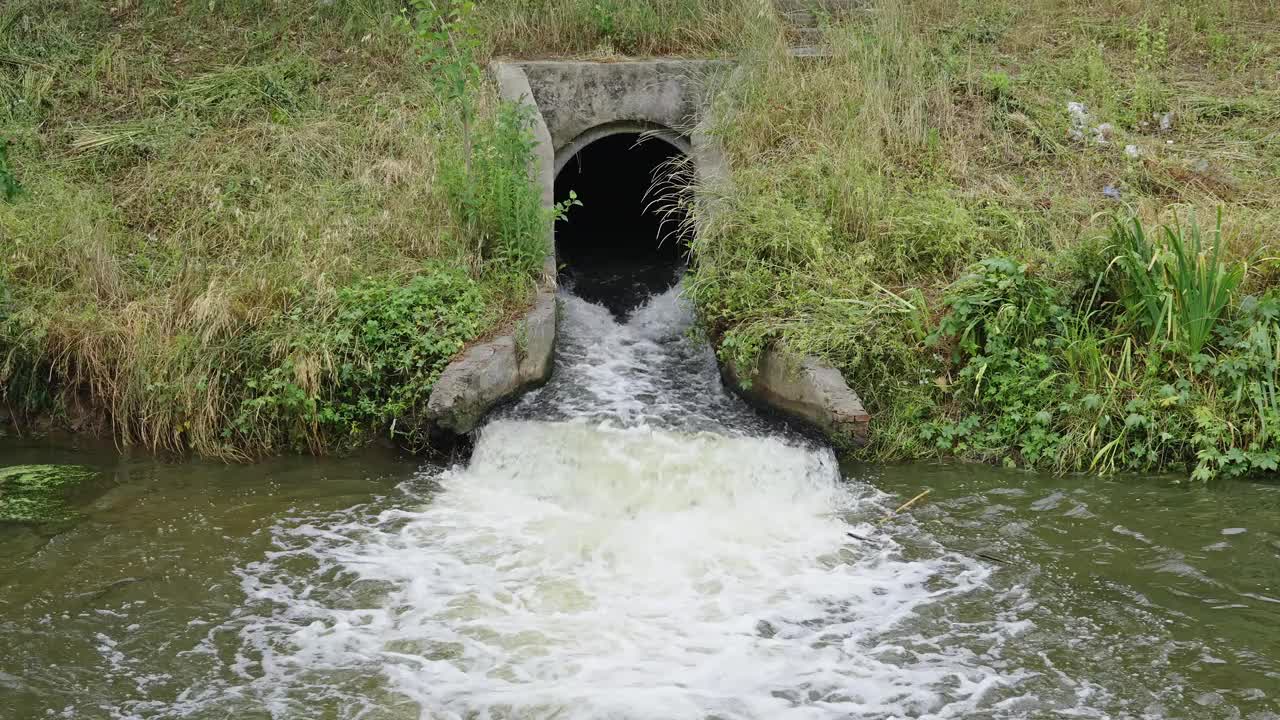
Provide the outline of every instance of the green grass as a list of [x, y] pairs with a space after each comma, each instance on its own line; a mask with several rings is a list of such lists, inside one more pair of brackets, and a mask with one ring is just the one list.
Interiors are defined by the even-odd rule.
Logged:
[[[1280, 238], [1280, 148], [1274, 131], [1280, 114], [1280, 8], [1257, 0], [1119, 2], [955, 3], [938, 0], [877, 0], [855, 15], [825, 25], [830, 58], [794, 60], [775, 36], [756, 35], [735, 83], [725, 88], [716, 105], [715, 128], [730, 156], [732, 184], [700, 189], [716, 201], [701, 204], [690, 290], [721, 353], [746, 359], [767, 343], [833, 360], [864, 398], [874, 417], [867, 457], [885, 460], [944, 455], [1062, 470], [1195, 469], [1198, 477], [1271, 469], [1278, 448], [1257, 408], [1273, 406], [1277, 378], [1263, 342], [1272, 321], [1247, 307], [1269, 308]], [[1122, 253], [1108, 237], [1114, 217], [1178, 226], [1161, 232], [1159, 282], [1174, 316], [1159, 341], [1119, 302], [1129, 289], [1112, 261]], [[1221, 233], [1203, 234], [1194, 221], [1222, 210]], [[1091, 117], [1083, 128], [1074, 128], [1067, 103], [1084, 103]], [[1016, 327], [1016, 315], [1042, 319]]]
[[520, 57], [566, 56], [600, 58], [619, 56], [647, 57], [656, 56], [734, 56], [742, 49], [744, 37], [753, 33], [756, 26], [772, 22], [769, 0], [488, 0], [477, 5], [488, 50], [493, 54]]
[[[0, 9], [0, 138], [11, 138], [8, 166], [25, 191], [0, 209], [0, 395], [21, 415], [76, 413], [87, 406], [121, 443], [236, 458], [289, 449], [324, 452], [359, 444], [400, 416], [397, 431], [416, 443], [420, 429], [412, 421], [444, 361], [529, 301], [542, 260], [526, 239], [542, 243], [541, 216], [523, 181], [527, 142], [484, 87], [478, 102], [479, 193], [450, 172], [461, 160], [458, 123], [434, 93], [405, 33], [394, 26], [398, 3], [379, 0], [197, 3], [176, 14], [168, 3], [20, 2]], [[469, 222], [463, 196], [486, 214], [487, 226]], [[426, 337], [411, 347], [391, 347], [391, 338]]]

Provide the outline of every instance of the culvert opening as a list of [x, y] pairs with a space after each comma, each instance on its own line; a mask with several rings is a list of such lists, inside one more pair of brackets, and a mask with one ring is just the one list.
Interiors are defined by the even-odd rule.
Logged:
[[603, 305], [621, 318], [651, 295], [665, 291], [677, 282], [685, 267], [687, 245], [682, 212], [673, 209], [675, 188], [670, 174], [684, 154], [672, 144], [658, 137], [625, 132], [603, 137], [584, 146], [564, 164], [555, 181], [556, 202], [564, 202], [572, 189], [583, 205], [569, 209], [566, 222], [557, 223], [556, 244], [561, 283], [585, 300]]

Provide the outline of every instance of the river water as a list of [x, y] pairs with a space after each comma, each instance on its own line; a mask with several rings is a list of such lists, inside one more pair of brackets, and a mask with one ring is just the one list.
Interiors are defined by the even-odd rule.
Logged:
[[[0, 464], [72, 462], [102, 471], [74, 500], [80, 520], [56, 528], [0, 527], [0, 718], [206, 718], [713, 720], [863, 718], [1280, 718], [1280, 485], [1224, 482], [1206, 488], [1174, 486], [1168, 478], [1059, 477], [958, 465], [841, 466], [825, 445], [755, 413], [723, 390], [706, 344], [687, 337], [692, 315], [672, 290], [620, 321], [603, 308], [565, 294], [554, 380], [498, 414], [481, 430], [470, 462], [445, 468], [374, 453], [341, 460], [282, 459], [251, 466], [164, 462], [10, 441], [0, 448]], [[908, 512], [882, 523], [885, 512], [926, 487], [933, 493]]]

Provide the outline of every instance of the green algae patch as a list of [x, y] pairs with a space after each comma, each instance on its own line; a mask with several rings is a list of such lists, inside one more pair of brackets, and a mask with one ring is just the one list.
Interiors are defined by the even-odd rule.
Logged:
[[95, 476], [95, 472], [84, 467], [73, 465], [18, 465], [0, 468], [0, 523], [41, 523], [63, 521], [71, 518], [73, 514], [66, 502], [68, 491]]

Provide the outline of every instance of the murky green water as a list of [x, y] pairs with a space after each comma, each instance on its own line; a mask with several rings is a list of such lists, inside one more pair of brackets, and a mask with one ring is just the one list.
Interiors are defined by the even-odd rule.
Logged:
[[1031, 623], [1018, 641], [1042, 654], [1045, 674], [1061, 671], [1064, 686], [1091, 684], [1114, 695], [1114, 703], [1101, 703], [1099, 716], [1203, 718], [1275, 718], [1280, 707], [1280, 485], [1226, 481], [1209, 487], [1174, 485], [1168, 477], [1059, 477], [973, 466], [914, 466], [865, 470], [859, 474], [888, 492], [906, 495], [921, 487], [933, 488], [928, 503], [913, 510], [908, 534], [927, 546], [936, 541], [962, 553], [988, 552], [1009, 562], [998, 566], [995, 587], [1021, 587], [1036, 609], [1025, 616]]
[[82, 464], [99, 471], [98, 479], [74, 493], [71, 504], [81, 517], [69, 526], [0, 526], [0, 718], [18, 720], [47, 717], [99, 718], [129, 716], [128, 703], [140, 700], [172, 699], [203, 678], [208, 662], [190, 655], [213, 625], [240, 611], [246, 600], [235, 568], [263, 556], [271, 547], [270, 527], [282, 519], [335, 510], [397, 493], [396, 489], [418, 466], [381, 453], [340, 460], [291, 458], [244, 466], [197, 462], [167, 463], [146, 457], [128, 459], [108, 450], [71, 450], [0, 439], [0, 465], [55, 463]]
[[[909, 622], [927, 628], [931, 613], [946, 613], [948, 622], [972, 623], [973, 634], [950, 633], [945, 640], [972, 654], [991, 650], [991, 620], [1020, 625], [993, 663], [1024, 675], [1006, 708], [993, 701], [968, 716], [1046, 717], [1027, 696], [1062, 696], [1061, 706], [1092, 717], [1274, 718], [1280, 702], [1280, 485], [1224, 482], [1207, 488], [1177, 487], [1160, 478], [1057, 478], [981, 467], [920, 465], [903, 467], [847, 467], [849, 483], [868, 482], [899, 499], [932, 487], [929, 499], [886, 528], [904, 558], [937, 555], [938, 543], [960, 555], [997, 557], [986, 585], [957, 602], [918, 606]], [[0, 717], [272, 717], [274, 712], [246, 691], [239, 706], [174, 703], [202, 692], [211, 678], [261, 677], [228, 619], [248, 611], [243, 568], [287, 549], [271, 528], [297, 525], [363, 504], [363, 516], [421, 502], [436, 491], [411, 464], [379, 453], [345, 460], [289, 459], [248, 466], [120, 458], [109, 452], [76, 452], [8, 443], [0, 447], [2, 463], [80, 463], [100, 469], [102, 478], [74, 498], [82, 519], [67, 528], [0, 527]], [[388, 697], [384, 680], [375, 672], [350, 685], [384, 701], [365, 717], [419, 717], [412, 701]], [[315, 713], [279, 717], [356, 717], [341, 703], [313, 705]], [[351, 588], [351, 580], [322, 570], [309, 578]], [[874, 653], [910, 656], [921, 650], [878, 647]]]

